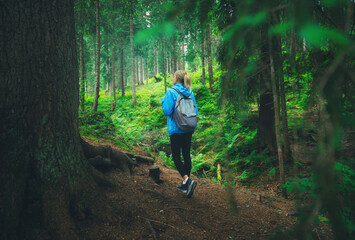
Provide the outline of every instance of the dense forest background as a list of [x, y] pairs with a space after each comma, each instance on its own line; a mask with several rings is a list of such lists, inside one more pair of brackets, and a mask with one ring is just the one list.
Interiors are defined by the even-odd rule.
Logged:
[[[157, 160], [174, 169], [165, 117], [161, 108], [161, 99], [171, 86], [174, 72], [183, 68], [192, 76], [192, 87], [199, 110], [198, 128], [193, 136], [192, 151], [192, 173], [200, 178], [209, 178], [233, 192], [236, 186], [248, 187], [275, 184], [280, 195], [298, 203], [298, 220], [295, 228], [286, 230], [278, 235], [295, 239], [316, 239], [311, 224], [327, 224], [332, 230], [332, 239], [352, 239], [355, 231], [355, 158], [355, 81], [354, 68], [355, 45], [354, 0], [274, 0], [270, 1], [198, 0], [181, 1], [117, 0], [69, 0], [59, 13], [54, 6], [47, 6], [55, 16], [51, 26], [62, 31], [52, 32], [59, 40], [48, 46], [46, 37], [41, 38], [34, 49], [50, 49], [46, 53], [39, 51], [21, 59], [21, 43], [29, 49], [33, 46], [24, 42], [36, 42], [36, 30], [29, 30], [30, 34], [11, 44], [11, 38], [20, 39], [17, 34], [11, 35], [13, 24], [3, 29], [4, 45], [16, 50], [14, 54], [3, 51], [1, 65], [8, 68], [33, 59], [46, 59], [57, 49], [48, 66], [38, 62], [39, 69], [45, 69], [37, 76], [61, 76], [34, 86], [30, 77], [38, 80], [31, 67], [16, 72], [30, 80], [20, 88], [13, 79], [14, 71], [4, 71], [0, 89], [2, 122], [1, 154], [6, 160], [2, 169], [3, 193], [1, 206], [11, 206], [12, 210], [4, 215], [2, 225], [9, 221], [2, 236], [11, 240], [7, 232], [14, 233], [18, 227], [29, 223], [18, 219], [35, 214], [29, 207], [41, 208], [49, 222], [49, 228], [62, 233], [73, 225], [71, 218], [64, 216], [66, 225], [58, 227], [54, 216], [64, 208], [71, 208], [72, 201], [82, 201], [79, 195], [96, 190], [87, 174], [89, 167], [80, 160], [74, 161], [67, 158], [84, 159], [81, 153], [75, 153], [80, 145], [79, 134], [91, 140], [109, 142], [126, 151], [134, 152], [137, 148], [143, 149]], [[52, 31], [45, 21], [35, 18], [42, 14], [35, 5], [26, 9], [5, 1], [3, 5], [15, 11], [34, 14], [31, 23], [40, 31]], [[12, 120], [24, 117], [12, 111], [21, 105], [32, 116], [25, 119], [28, 125]], [[26, 15], [14, 20], [19, 31], [33, 29], [26, 24], [22, 25]], [[47, 107], [47, 96], [53, 96], [53, 102], [62, 99], [56, 108]], [[110, 209], [104, 204], [94, 215], [102, 215]], [[91, 202], [104, 201], [97, 193], [88, 198]], [[31, 99], [40, 107], [33, 108], [21, 102]], [[36, 206], [39, 196], [43, 196], [43, 208]], [[27, 159], [22, 166], [10, 163], [22, 159]], [[48, 89], [23, 93], [25, 88]], [[43, 159], [57, 158], [61, 161], [44, 163]], [[75, 34], [63, 27], [75, 25]], [[28, 141], [32, 131], [40, 137]], [[68, 21], [56, 22], [62, 14]], [[18, 149], [12, 146], [16, 142], [25, 147]], [[13, 181], [20, 181], [18, 185], [12, 190]], [[52, 200], [59, 207], [50, 209]], [[18, 210], [26, 201], [25, 211]], [[70, 77], [75, 81], [58, 81]], [[27, 97], [21, 100], [13, 96], [18, 95]], [[10, 17], [4, 9], [1, 16]], [[95, 204], [82, 205], [91, 209]], [[6, 26], [6, 21], [1, 19], [1, 25]], [[64, 127], [58, 122], [69, 122]], [[52, 153], [53, 145], [59, 152]], [[78, 120], [78, 126], [69, 124]], [[31, 149], [37, 141], [36, 151]], [[229, 202], [237, 206], [238, 200]], [[39, 101], [36, 96], [45, 96]], [[83, 175], [79, 169], [86, 169]], [[57, 184], [64, 186], [58, 190]], [[26, 151], [34, 152], [27, 156]], [[65, 234], [58, 238], [66, 239]]]
[[[101, 63], [99, 73], [94, 68], [98, 41], [95, 32], [95, 3], [77, 1], [76, 9], [78, 42], [80, 50], [82, 98], [80, 116], [82, 135], [98, 138], [107, 138], [128, 148], [138, 145], [164, 160], [169, 166], [173, 167], [169, 149], [169, 141], [165, 128], [165, 118], [161, 110], [160, 100], [167, 88], [171, 86], [173, 74], [177, 69], [186, 69], [193, 79], [193, 89], [200, 110], [199, 125], [193, 140], [193, 172], [201, 177], [210, 177], [225, 183], [238, 181], [244, 184], [263, 184], [271, 179], [275, 181], [279, 178], [282, 195], [297, 194], [297, 198], [309, 197], [308, 207], [314, 209], [301, 220], [307, 222], [319, 211], [326, 214], [326, 218], [318, 217], [319, 221], [329, 221], [333, 224], [335, 236], [339, 239], [354, 230], [354, 206], [351, 200], [354, 195], [354, 95], [354, 1], [321, 1], [162, 1], [139, 1], [126, 3], [115, 1], [101, 1]], [[101, 96], [98, 110], [91, 110], [98, 96], [97, 87], [100, 82]], [[80, 17], [90, 12], [91, 19]]]

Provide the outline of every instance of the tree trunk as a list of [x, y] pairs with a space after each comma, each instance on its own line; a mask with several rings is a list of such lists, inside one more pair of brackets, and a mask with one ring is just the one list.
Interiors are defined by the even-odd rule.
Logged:
[[260, 81], [260, 89], [259, 112], [258, 130], [257, 137], [258, 141], [261, 146], [266, 146], [271, 153], [275, 152], [276, 148], [275, 125], [273, 97], [271, 84], [270, 65], [269, 50], [267, 38], [267, 31], [269, 30], [264, 28], [266, 27], [262, 27], [260, 33], [260, 37], [261, 41], [260, 46], [260, 64], [261, 68]]
[[125, 72], [124, 68], [125, 70], [124, 63], [124, 52], [122, 47], [121, 46], [121, 51], [120, 51], [121, 53], [119, 57], [120, 59], [121, 64], [120, 65], [120, 70], [121, 68], [120, 74], [121, 72], [120, 77], [121, 83], [122, 97], [125, 96], [125, 85], [126, 87], [125, 78]]
[[159, 53], [157, 50], [156, 55], [156, 73], [159, 74]]
[[118, 81], [118, 85], [117, 89], [120, 90], [122, 90], [122, 82], [121, 78], [122, 74], [121, 71], [122, 73], [122, 65], [121, 50], [121, 46], [119, 45], [117, 46], [118, 50], [118, 56], [117, 61], [118, 59], [117, 67]]
[[213, 83], [214, 85], [213, 74], [212, 58], [211, 53], [211, 29], [210, 24], [207, 23], [206, 26], [206, 38], [207, 56], [208, 64], [209, 82], [209, 88], [212, 89]]
[[166, 68], [165, 63], [166, 65], [165, 56], [165, 47], [166, 49], [165, 39], [163, 39], [163, 47], [162, 51], [163, 67], [163, 72], [164, 80], [164, 84], [165, 94], [167, 90], [166, 75]]
[[85, 110], [85, 72], [84, 53], [84, 42], [83, 33], [81, 29], [79, 37], [80, 55], [79, 53], [80, 58], [79, 63], [80, 61], [80, 108], [83, 113]]
[[176, 46], [175, 36], [173, 36], [172, 39], [172, 68], [174, 69], [172, 69], [174, 73], [177, 71], [177, 63], [176, 52], [176, 48], [175, 44]]
[[183, 23], [180, 24], [181, 36], [181, 69], [184, 70], [185, 70], [185, 65], [184, 54], [185, 56], [184, 47], [184, 28]]
[[144, 85], [144, 61], [143, 63], [144, 60], [141, 56], [141, 71], [142, 79], [141, 77], [142, 81], [142, 85]]
[[[283, 64], [281, 44], [281, 38], [278, 34], [278, 36], [274, 36], [272, 39], [273, 47], [272, 46], [273, 52], [274, 63], [275, 69], [275, 79], [276, 83], [279, 83], [280, 88], [281, 106], [282, 120], [283, 128], [283, 132], [284, 146], [283, 150], [284, 156], [284, 160], [286, 163], [289, 159], [290, 155], [290, 144], [288, 130], [288, 126], [287, 111], [286, 104], [285, 89], [284, 85], [285, 85], [284, 79], [283, 68]], [[280, 16], [278, 11], [277, 13], [273, 13], [273, 24], [277, 26], [280, 22]]]
[[205, 86], [206, 82], [204, 81], [206, 81], [205, 72], [205, 44], [204, 37], [200, 38], [202, 39], [201, 48], [201, 54], [202, 70], [202, 74], [201, 78], [203, 86]]
[[157, 66], [156, 59], [156, 50], [154, 46], [153, 55], [153, 74], [155, 77], [157, 73], [156, 70], [156, 64]]
[[140, 65], [139, 56], [137, 56], [135, 57], [136, 63], [136, 74], [137, 84], [140, 85], [141, 85], [140, 72]]
[[296, 41], [295, 30], [294, 27], [291, 31], [290, 40], [290, 64], [292, 69], [295, 70], [296, 62]]
[[141, 84], [144, 85], [144, 70], [143, 61], [143, 57], [140, 57], [140, 68], [141, 80]]
[[79, 82], [73, 4], [73, 0], [51, 1], [28, 1], [25, 8], [22, 1], [2, 1], [2, 10], [0, 14], [1, 33], [0, 44], [3, 48], [0, 52], [0, 64], [2, 68], [0, 80], [0, 129], [1, 133], [0, 144], [1, 167], [0, 172], [0, 192], [1, 214], [0, 239], [26, 239], [30, 237], [42, 239], [38, 234], [44, 232], [36, 230], [40, 226], [46, 229], [45, 238], [56, 239], [79, 239], [74, 222], [77, 211], [80, 207], [83, 213], [89, 212], [93, 215], [103, 216], [105, 214], [103, 205], [92, 201], [97, 198], [101, 199], [90, 173], [91, 169], [85, 158], [81, 147], [78, 128]]
[[95, 94], [93, 106], [93, 111], [97, 111], [99, 95], [100, 87], [100, 13], [99, 0], [96, 0], [96, 46], [95, 65]]
[[[285, 182], [284, 165], [283, 167], [284, 162], [283, 158], [282, 139], [280, 121], [280, 100], [277, 88], [276, 79], [275, 73], [273, 52], [271, 36], [269, 36], [269, 46], [270, 54], [269, 52], [270, 62], [271, 81], [273, 96], [274, 110], [275, 120], [276, 142], [279, 162], [279, 166], [280, 178], [281, 184], [285, 184]], [[284, 197], [287, 198], [286, 188], [282, 188], [282, 192]]]
[[130, 22], [130, 34], [131, 52], [131, 68], [132, 86], [132, 102], [135, 107], [136, 104], [136, 97], [135, 80], [135, 73], [134, 56], [134, 51], [133, 34], [133, 20], [131, 17]]
[[149, 75], [150, 77], [149, 72], [149, 65], [147, 60], [147, 58], [145, 62], [146, 70], [146, 81], [148, 86], [149, 80], [148, 82], [149, 79]]
[[[112, 109], [110, 110], [114, 111], [116, 107], [116, 94], [115, 77], [115, 69], [114, 52], [114, 42], [113, 37], [112, 35], [111, 42], [112, 46], [111, 51], [111, 60], [112, 78], [112, 88], [113, 98]], [[113, 18], [112, 13], [111, 11], [110, 16], [111, 23], [113, 26]]]

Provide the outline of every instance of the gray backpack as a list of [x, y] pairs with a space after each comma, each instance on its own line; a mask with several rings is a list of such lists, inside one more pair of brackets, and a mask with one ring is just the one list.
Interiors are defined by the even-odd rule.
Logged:
[[173, 89], [179, 93], [179, 94], [177, 98], [173, 115], [176, 124], [178, 128], [182, 131], [190, 131], [195, 129], [197, 125], [197, 121], [196, 108], [194, 104], [194, 102], [191, 96], [191, 95], [187, 97], [182, 94], [176, 88], [172, 87], [172, 89]]

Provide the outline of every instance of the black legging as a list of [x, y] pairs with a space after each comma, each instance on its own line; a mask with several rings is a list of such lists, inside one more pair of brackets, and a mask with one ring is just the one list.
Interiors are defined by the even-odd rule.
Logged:
[[[174, 134], [170, 136], [170, 140], [172, 156], [174, 162], [177, 169], [182, 177], [186, 175], [190, 176], [191, 168], [191, 159], [190, 152], [191, 144], [192, 132], [187, 133], [179, 134]], [[180, 149], [182, 149], [182, 154], [184, 159], [184, 163], [183, 164], [181, 160]]]

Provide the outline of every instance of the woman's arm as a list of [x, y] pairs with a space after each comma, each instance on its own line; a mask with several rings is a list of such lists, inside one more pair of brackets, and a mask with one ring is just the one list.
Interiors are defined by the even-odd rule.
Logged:
[[165, 97], [163, 98], [162, 99], [162, 105], [163, 111], [166, 116], [171, 116], [174, 110], [175, 105], [174, 94], [173, 94], [171, 89], [169, 89], [166, 93]]

